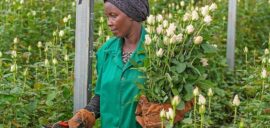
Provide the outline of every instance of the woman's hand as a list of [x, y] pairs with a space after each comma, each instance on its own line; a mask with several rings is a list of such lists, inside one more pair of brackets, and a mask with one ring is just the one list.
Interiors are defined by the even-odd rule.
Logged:
[[94, 126], [95, 122], [95, 115], [94, 113], [89, 111], [85, 109], [81, 109], [69, 120], [68, 121], [69, 128], [78, 128], [83, 125], [84, 127], [85, 128], [92, 128]]

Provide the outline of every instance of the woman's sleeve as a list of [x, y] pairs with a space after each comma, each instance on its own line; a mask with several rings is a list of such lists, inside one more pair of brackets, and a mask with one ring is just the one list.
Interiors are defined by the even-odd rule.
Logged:
[[101, 80], [100, 76], [101, 78], [100, 71], [101, 66], [102, 62], [101, 64], [103, 58], [102, 57], [102, 52], [100, 52], [100, 49], [96, 54], [97, 64], [96, 62], [97, 78], [95, 90], [95, 94], [94, 96], [90, 101], [90, 103], [84, 108], [87, 110], [91, 112], [94, 112], [95, 113], [95, 117], [96, 119], [100, 117], [100, 78]]
[[100, 96], [99, 95], [95, 95], [91, 100], [89, 104], [83, 109], [85, 109], [91, 112], [94, 112], [95, 113], [95, 117], [96, 119], [100, 117]]

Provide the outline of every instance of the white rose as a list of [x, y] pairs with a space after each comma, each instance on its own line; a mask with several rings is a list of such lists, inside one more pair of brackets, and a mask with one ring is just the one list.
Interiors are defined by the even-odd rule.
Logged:
[[176, 38], [177, 43], [178, 42], [182, 42], [183, 38], [183, 34], [181, 33], [177, 35]]
[[151, 39], [149, 35], [145, 35], [145, 43], [146, 45], [150, 45], [152, 40]]
[[167, 36], [171, 36], [175, 34], [174, 33], [176, 29], [176, 27], [174, 23], [171, 23], [167, 30], [166, 29], [167, 35]]
[[162, 25], [159, 25], [156, 30], [158, 34], [161, 34], [163, 30], [163, 29]]
[[151, 25], [153, 25], [155, 22], [155, 16], [151, 15], [147, 18], [147, 23]]
[[189, 34], [193, 33], [194, 31], [194, 29], [193, 25], [188, 25], [186, 28], [186, 32]]
[[59, 37], [63, 37], [65, 33], [64, 32], [62, 29], [59, 33]]
[[239, 106], [240, 104], [240, 100], [238, 96], [239, 95], [235, 95], [234, 99], [233, 100], [233, 106]]
[[208, 15], [204, 17], [204, 22], [208, 25], [211, 23], [212, 19], [210, 15]]
[[200, 62], [202, 63], [203, 67], [208, 66], [208, 59], [204, 58], [201, 58]]
[[163, 52], [164, 52], [162, 48], [160, 48], [156, 53], [156, 54], [158, 57], [162, 57], [163, 56]]
[[265, 49], [264, 52], [265, 55], [268, 55], [269, 54], [269, 50], [267, 49]]
[[67, 23], [68, 22], [68, 18], [66, 17], [64, 17], [63, 20], [64, 23]]
[[206, 104], [206, 100], [204, 96], [200, 94], [199, 96], [198, 103], [200, 105], [205, 105]]
[[194, 44], [196, 44], [197, 45], [202, 43], [203, 39], [203, 37], [201, 36], [197, 36], [195, 37], [194, 38]]
[[192, 11], [192, 20], [198, 20], [199, 19], [199, 15], [198, 15], [197, 11], [193, 10], [195, 11]]
[[40, 48], [42, 47], [42, 43], [43, 42], [39, 41], [37, 47]]
[[185, 4], [186, 3], [182, 0], [180, 3], [180, 5], [182, 8]]
[[194, 96], [198, 96], [199, 95], [199, 91], [198, 87], [195, 87], [194, 91], [193, 89], [193, 94]]
[[266, 69], [262, 69], [261, 76], [263, 79], [267, 78], [267, 73]]
[[190, 13], [186, 12], [183, 17], [183, 21], [189, 21], [192, 17], [192, 15]]
[[201, 8], [201, 14], [204, 16], [208, 15], [209, 11], [209, 6], [207, 5]]
[[171, 102], [172, 106], [177, 106], [180, 102], [180, 97], [178, 96], [174, 96]]
[[212, 88], [209, 88], [208, 91], [208, 93], [207, 93], [210, 98], [211, 96], [212, 98], [213, 94]]
[[156, 18], [159, 23], [163, 21], [163, 16], [159, 14], [156, 16]]
[[13, 41], [14, 44], [16, 44], [20, 41], [19, 40], [16, 36]]
[[217, 9], [217, 5], [214, 3], [212, 3], [209, 8], [210, 11], [213, 11]]
[[169, 21], [165, 20], [163, 22], [163, 28], [167, 28], [169, 23], [167, 22]]

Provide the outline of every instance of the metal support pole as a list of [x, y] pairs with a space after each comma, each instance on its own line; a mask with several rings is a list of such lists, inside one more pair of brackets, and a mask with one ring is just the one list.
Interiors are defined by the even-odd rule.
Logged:
[[226, 54], [227, 62], [229, 66], [229, 68], [233, 70], [234, 69], [235, 59], [235, 38], [236, 22], [236, 15], [237, 1], [235, 0], [229, 0], [229, 4], [228, 21], [228, 25], [227, 34], [228, 32], [227, 39], [227, 45]]
[[93, 35], [94, 31], [94, 0], [90, 0], [90, 15], [89, 24], [90, 22], [89, 29], [89, 57], [88, 70], [89, 68], [88, 73], [89, 73], [88, 76], [88, 85], [87, 83], [88, 87], [87, 96], [88, 96], [87, 100], [89, 103], [91, 98], [92, 82], [92, 70], [93, 72], [92, 65], [92, 59], [94, 55], [93, 54], [93, 45], [94, 39]]
[[89, 46], [90, 32], [89, 27], [90, 27], [89, 23], [90, 15], [90, 0], [77, 0], [76, 9], [76, 29], [75, 36], [76, 34], [75, 43], [75, 72], [74, 93], [74, 112], [75, 112], [80, 109], [85, 107], [88, 104], [87, 100], [89, 97], [88, 87], [92, 85], [89, 85], [91, 82], [89, 78], [89, 62], [91, 62], [91, 60], [89, 60], [89, 50], [90, 44]]

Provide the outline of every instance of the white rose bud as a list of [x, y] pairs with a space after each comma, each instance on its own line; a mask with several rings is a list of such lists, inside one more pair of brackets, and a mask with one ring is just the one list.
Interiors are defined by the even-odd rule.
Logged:
[[269, 50], [267, 49], [265, 49], [264, 52], [265, 55], [268, 55], [269, 54]]
[[23, 4], [24, 2], [24, 0], [20, 0], [20, 4]]
[[235, 95], [235, 96], [232, 103], [234, 104], [232, 105], [238, 107], [240, 104], [240, 100], [238, 96], [239, 95]]
[[168, 120], [170, 120], [174, 119], [175, 115], [172, 109], [173, 108], [169, 108], [169, 110], [170, 111], [166, 112], [166, 116]]
[[210, 24], [212, 20], [211, 16], [209, 15], [208, 15], [204, 17], [204, 21], [207, 25], [211, 25]]
[[170, 40], [166, 35], [165, 37], [164, 35], [163, 40], [164, 45], [169, 45], [170, 44]]
[[64, 56], [64, 60], [67, 61], [69, 60], [69, 58], [67, 54]]
[[64, 23], [67, 23], [68, 22], [68, 18], [66, 17], [64, 17], [63, 20]]
[[208, 93], [207, 93], [209, 97], [212, 97], [213, 96], [213, 92], [211, 88], [209, 88], [208, 91]]
[[199, 95], [199, 91], [198, 87], [195, 87], [194, 91], [193, 89], [193, 94], [194, 96], [198, 96]]
[[261, 78], [265, 79], [266, 77], [267, 79], [267, 72], [265, 68], [263, 68], [261, 74]]
[[64, 32], [62, 29], [59, 33], [59, 37], [63, 37], [65, 33]]
[[36, 11], [32, 11], [32, 15], [35, 16], [36, 15]]
[[17, 66], [18, 65], [15, 64], [11, 65], [10, 71], [12, 72], [16, 71], [17, 67]]
[[197, 36], [195, 37], [194, 38], [194, 44], [196, 44], [197, 45], [202, 43], [203, 39], [203, 37], [201, 36]]
[[197, 11], [193, 10], [195, 11], [192, 11], [192, 20], [198, 20], [199, 19], [199, 15], [198, 15]]
[[176, 29], [176, 27], [174, 23], [171, 23], [166, 31], [167, 32], [167, 36], [171, 36], [175, 34], [174, 33]]
[[157, 20], [160, 24], [163, 20], [163, 19], [162, 15], [158, 14], [156, 17]]
[[173, 35], [170, 39], [169, 43], [172, 44], [176, 43], [177, 39], [176, 41], [177, 36], [175, 35]]
[[67, 18], [70, 20], [72, 18], [70, 14], [69, 14]]
[[57, 34], [57, 32], [55, 30], [53, 33], [53, 36], [56, 36]]
[[216, 44], [212, 44], [213, 47], [217, 48], [218, 46]]
[[180, 102], [180, 97], [178, 96], [174, 96], [171, 102], [172, 106], [177, 106]]
[[214, 3], [212, 3], [209, 8], [209, 10], [213, 12], [214, 11], [217, 9], [217, 5]]
[[189, 34], [193, 33], [194, 31], [194, 29], [193, 25], [188, 25], [186, 28], [186, 32]]
[[58, 62], [57, 59], [54, 58], [52, 61], [55, 66]]
[[182, 0], [180, 3], [180, 5], [182, 8], [185, 4], [186, 3]]
[[44, 64], [46, 67], [49, 67], [49, 63], [48, 59], [45, 59]]
[[208, 15], [209, 11], [209, 6], [207, 5], [201, 8], [201, 14], [204, 16]]
[[183, 17], [183, 21], [189, 21], [192, 17], [192, 15], [190, 13], [186, 12]]
[[152, 41], [149, 35], [145, 35], [145, 45], [150, 45]]
[[151, 15], [147, 18], [147, 23], [151, 25], [153, 25], [155, 22], [155, 16]]
[[201, 58], [200, 62], [201, 62], [203, 67], [208, 66], [208, 59], [204, 58]]
[[164, 109], [163, 108], [160, 112], [160, 116], [161, 118], [165, 118], [166, 117], [166, 113]]
[[163, 30], [163, 29], [162, 25], [159, 25], [156, 30], [157, 32], [157, 34], [161, 34]]
[[206, 109], [205, 106], [206, 105], [201, 105], [199, 108], [199, 112], [200, 114], [204, 114]]
[[46, 46], [44, 50], [44, 52], [47, 52], [48, 50], [48, 46]]
[[182, 42], [183, 38], [183, 34], [181, 33], [177, 35], [176, 38], [177, 43], [178, 42]]
[[156, 53], [156, 54], [158, 57], [162, 57], [163, 56], [163, 52], [164, 52], [162, 48], [160, 48]]
[[17, 53], [14, 49], [11, 53], [12, 58], [16, 58], [17, 57]]
[[42, 43], [43, 42], [39, 41], [37, 47], [40, 48], [42, 47]]
[[27, 76], [28, 72], [28, 68], [26, 68], [23, 73], [23, 76]]
[[102, 17], [100, 17], [100, 22], [103, 23], [104, 22], [104, 18]]
[[163, 28], [167, 28], [169, 24], [167, 20], [164, 20], [163, 23]]
[[0, 50], [0, 59], [3, 55], [1, 51]]
[[266, 59], [264, 56], [262, 59], [262, 64], [265, 64], [267, 60]]
[[19, 40], [16, 36], [13, 41], [14, 44], [16, 44], [20, 41]]
[[204, 96], [200, 94], [199, 96], [198, 103], [200, 105], [205, 105], [206, 104], [206, 100]]
[[248, 49], [245, 45], [244, 49], [244, 53], [248, 53]]

